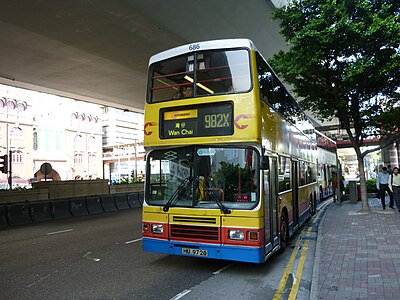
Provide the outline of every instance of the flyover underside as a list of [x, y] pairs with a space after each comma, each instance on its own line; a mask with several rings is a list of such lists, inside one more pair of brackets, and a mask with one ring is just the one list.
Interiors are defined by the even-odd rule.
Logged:
[[90, 102], [138, 111], [144, 108], [148, 60], [150, 56], [162, 50], [193, 41], [240, 37], [252, 39], [265, 57], [269, 57], [284, 47], [284, 40], [279, 34], [279, 28], [276, 22], [270, 21], [274, 7], [271, 1], [261, 0], [253, 0], [249, 2], [234, 0], [228, 2], [211, 0], [195, 1], [172, 0], [168, 1], [157, 0], [147, 1], [132, 0], [110, 1], [103, 0], [95, 1], [72, 0], [67, 2], [46, 0], [14, 0], [4, 2], [0, 11], [0, 73], [0, 83], [47, 92]]

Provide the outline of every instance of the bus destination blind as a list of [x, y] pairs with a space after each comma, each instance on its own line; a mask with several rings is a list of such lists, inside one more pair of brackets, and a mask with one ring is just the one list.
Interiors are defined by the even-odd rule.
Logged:
[[232, 103], [216, 103], [218, 104], [201, 105], [188, 108], [184, 107], [180, 108], [167, 109], [161, 110], [161, 116], [162, 120], [161, 125], [161, 137], [166, 139], [171, 138], [197, 137], [206, 136], [214, 136], [233, 135], [233, 107]]

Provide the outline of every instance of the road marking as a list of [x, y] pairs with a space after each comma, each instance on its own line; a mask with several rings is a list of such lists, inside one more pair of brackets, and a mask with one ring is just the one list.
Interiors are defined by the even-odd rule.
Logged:
[[133, 240], [129, 241], [126, 241], [125, 244], [129, 244], [137, 242], [142, 240], [144, 238], [140, 238], [138, 239]]
[[47, 233], [47, 235], [51, 235], [63, 233], [74, 231], [74, 229], [69, 229], [65, 230], [59, 231]]
[[278, 289], [275, 294], [273, 298], [273, 300], [277, 300], [281, 298], [283, 290], [284, 290], [287, 281], [294, 262], [297, 255], [299, 245], [301, 241], [299, 237], [298, 240], [297, 240], [294, 248], [288, 263], [285, 269], [279, 285]]
[[214, 272], [213, 271], [213, 275], [217, 275], [219, 274], [226, 269], [236, 264], [237, 263], [232, 263], [228, 265]]
[[89, 257], [89, 254], [93, 253], [91, 252], [87, 252], [83, 257], [88, 259], [91, 260], [95, 261], [96, 262], [100, 261], [100, 259], [96, 258]]
[[26, 286], [28, 288], [38, 283], [47, 278], [51, 276], [53, 274], [49, 274], [47, 275], [43, 277], [42, 277], [36, 281]]
[[[289, 295], [288, 300], [294, 300], [296, 299], [299, 288], [300, 282], [302, 277], [302, 273], [303, 271], [307, 253], [309, 246], [309, 240], [305, 240], [301, 253], [298, 266], [296, 272], [296, 276], [294, 281]], [[306, 237], [309, 237], [311, 234], [312, 227], [311, 227], [307, 230]]]
[[183, 291], [172, 298], [169, 300], [177, 300], [183, 297], [192, 291], [190, 290], [185, 290]]

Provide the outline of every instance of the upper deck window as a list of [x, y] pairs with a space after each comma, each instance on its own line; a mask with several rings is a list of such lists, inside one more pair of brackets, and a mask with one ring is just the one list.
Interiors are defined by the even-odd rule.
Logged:
[[190, 53], [155, 63], [150, 66], [149, 91], [149, 102], [158, 102], [170, 100], [188, 98], [209, 95], [246, 92], [251, 89], [251, 82], [249, 58], [249, 54], [247, 50], [239, 49], [241, 50], [209, 51]]

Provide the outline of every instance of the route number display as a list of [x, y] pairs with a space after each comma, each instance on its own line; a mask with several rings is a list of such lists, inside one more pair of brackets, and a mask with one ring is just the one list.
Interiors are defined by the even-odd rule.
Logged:
[[206, 105], [201, 105], [189, 107], [183, 107], [161, 110], [161, 118], [160, 127], [161, 138], [167, 139], [172, 138], [193, 137], [212, 136], [233, 135], [233, 104], [230, 102], [225, 102]]

